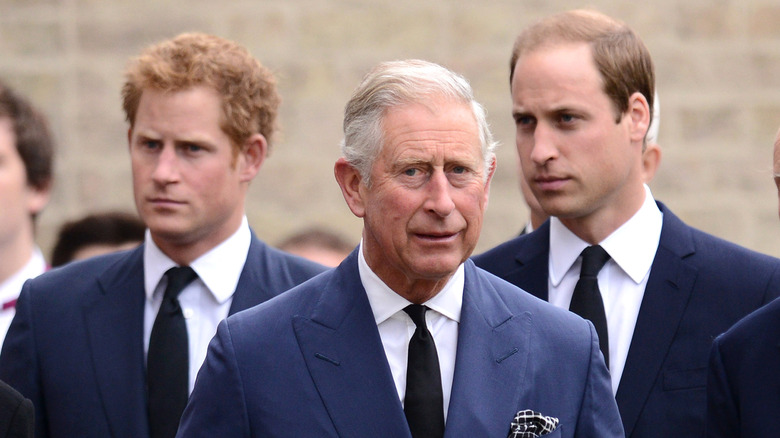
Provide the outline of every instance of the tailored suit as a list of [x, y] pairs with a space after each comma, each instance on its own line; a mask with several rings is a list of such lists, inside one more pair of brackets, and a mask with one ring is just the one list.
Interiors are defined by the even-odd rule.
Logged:
[[31, 401], [25, 398], [15, 390], [4, 382], [0, 381], [0, 438], [32, 438], [34, 431], [34, 409]]
[[[365, 289], [360, 281], [356, 249], [340, 266], [260, 306], [227, 318], [219, 326], [183, 417], [177, 437], [250, 436], [275, 437], [307, 436], [326, 437], [411, 437]], [[622, 429], [593, 326], [577, 316], [559, 310], [486, 273], [467, 261], [455, 367], [445, 437], [507, 437], [513, 416], [521, 409], [530, 409], [560, 419], [560, 425], [549, 437], [623, 437]]]
[[[36, 409], [36, 432], [38, 437], [149, 437], [144, 356], [144, 275], [142, 246], [134, 250], [98, 257], [50, 271], [25, 284], [17, 304], [17, 312], [0, 355], [0, 377], [33, 401]], [[246, 261], [238, 282], [229, 313], [234, 313], [265, 301], [323, 271], [325, 267], [267, 246], [253, 235]]]
[[775, 300], [742, 320], [724, 334], [716, 338], [711, 355], [707, 391], [707, 437], [719, 438], [760, 437], [777, 436], [780, 425], [778, 413], [780, 406], [780, 379], [777, 374], [780, 367], [780, 300]]
[[[652, 265], [616, 398], [627, 437], [636, 438], [667, 436], [702, 437], [705, 429], [707, 364], [712, 341], [741, 318], [780, 294], [780, 260], [748, 250], [695, 229], [685, 224], [659, 201], [658, 205], [663, 215], [663, 224], [658, 248]], [[548, 221], [535, 232], [515, 238], [473, 258], [477, 265], [547, 301], [548, 296], [548, 271], [550, 226]]]

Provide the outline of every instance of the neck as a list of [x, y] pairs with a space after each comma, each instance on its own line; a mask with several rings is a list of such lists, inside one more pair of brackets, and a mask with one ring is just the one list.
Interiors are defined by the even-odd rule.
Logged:
[[3, 263], [0, 263], [0, 283], [4, 282], [14, 274], [20, 270], [28, 263], [32, 256], [35, 245], [31, 233], [16, 233], [11, 240], [3, 243], [0, 247], [0, 259]]
[[588, 214], [582, 216], [569, 218], [559, 217], [561, 223], [582, 240], [592, 245], [595, 245], [600, 243], [634, 216], [641, 208], [644, 202], [646, 194], [645, 193], [644, 185], [640, 185], [634, 193], [623, 200], [612, 201], [605, 207], [595, 210]]

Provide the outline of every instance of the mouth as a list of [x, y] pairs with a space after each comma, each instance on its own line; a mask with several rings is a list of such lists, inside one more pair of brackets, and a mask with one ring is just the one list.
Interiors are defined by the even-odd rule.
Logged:
[[413, 234], [417, 238], [423, 241], [434, 243], [444, 243], [449, 242], [455, 239], [460, 233], [458, 232], [437, 232], [425, 233], [417, 232]]
[[147, 202], [153, 206], [161, 208], [172, 208], [178, 206], [184, 205], [184, 202], [171, 199], [167, 198], [147, 198]]
[[535, 178], [534, 181], [537, 187], [543, 191], [560, 190], [570, 179], [565, 177], [549, 176], [541, 176]]

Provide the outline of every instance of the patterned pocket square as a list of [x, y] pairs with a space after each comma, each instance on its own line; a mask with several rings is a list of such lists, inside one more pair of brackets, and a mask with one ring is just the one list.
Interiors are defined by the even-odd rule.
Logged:
[[552, 432], [557, 428], [559, 421], [557, 418], [546, 416], [531, 410], [521, 410], [516, 415], [512, 421], [509, 434], [507, 438], [534, 438], [543, 436]]

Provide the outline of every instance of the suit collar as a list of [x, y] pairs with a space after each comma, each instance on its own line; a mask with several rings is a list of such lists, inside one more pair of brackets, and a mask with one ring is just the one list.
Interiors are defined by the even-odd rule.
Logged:
[[107, 269], [97, 279], [99, 292], [83, 307], [94, 373], [109, 425], [115, 426], [114, 435], [148, 436], [148, 422], [146, 404], [143, 341], [143, 309], [144, 303], [142, 246], [128, 253]]
[[505, 279], [544, 301], [548, 301], [548, 281], [550, 237], [550, 221], [548, 220], [533, 232], [516, 238], [515, 260], [517, 264], [517, 270], [505, 278]]
[[[498, 436], [506, 433], [509, 422], [516, 412], [521, 396], [532, 384], [525, 377], [528, 362], [532, 317], [531, 313], [514, 314], [506, 305], [496, 289], [470, 260], [465, 263], [466, 277], [461, 321], [459, 329], [458, 346], [446, 436], [457, 436], [459, 431], [468, 431], [475, 436]], [[476, 376], [490, 376], [482, 379]]]
[[[357, 265], [357, 251], [353, 252], [340, 266], [321, 277], [323, 284], [319, 291], [319, 295], [310, 314], [294, 316], [293, 327], [307, 367], [315, 385], [339, 435], [364, 436], [411, 436], [408, 428], [369, 303], [359, 277]], [[377, 415], [370, 421], [366, 421], [366, 412]]]
[[630, 436], [653, 386], [659, 377], [660, 370], [689, 301], [698, 271], [684, 260], [696, 251], [690, 229], [662, 204], [658, 203], [659, 207], [663, 213], [663, 226], [659, 244], [635, 327], [624, 370], [617, 391], [616, 398], [624, 425], [626, 436]]
[[[323, 284], [310, 314], [293, 317], [293, 327], [308, 369], [337, 430], [342, 434], [348, 433], [358, 436], [388, 436], [409, 436], [409, 432], [372, 312], [357, 270], [357, 255], [354, 251], [339, 267], [322, 277]], [[504, 434], [524, 387], [507, 382], [523, 382], [528, 358], [528, 348], [532, 319], [530, 314], [514, 315], [488, 280], [469, 260], [465, 264], [464, 299], [458, 338], [458, 347], [447, 431], [486, 431], [476, 435], [493, 436], [498, 429]], [[365, 422], [365, 412], [382, 413], [375, 421]], [[478, 378], [488, 374], [490, 379]]]

